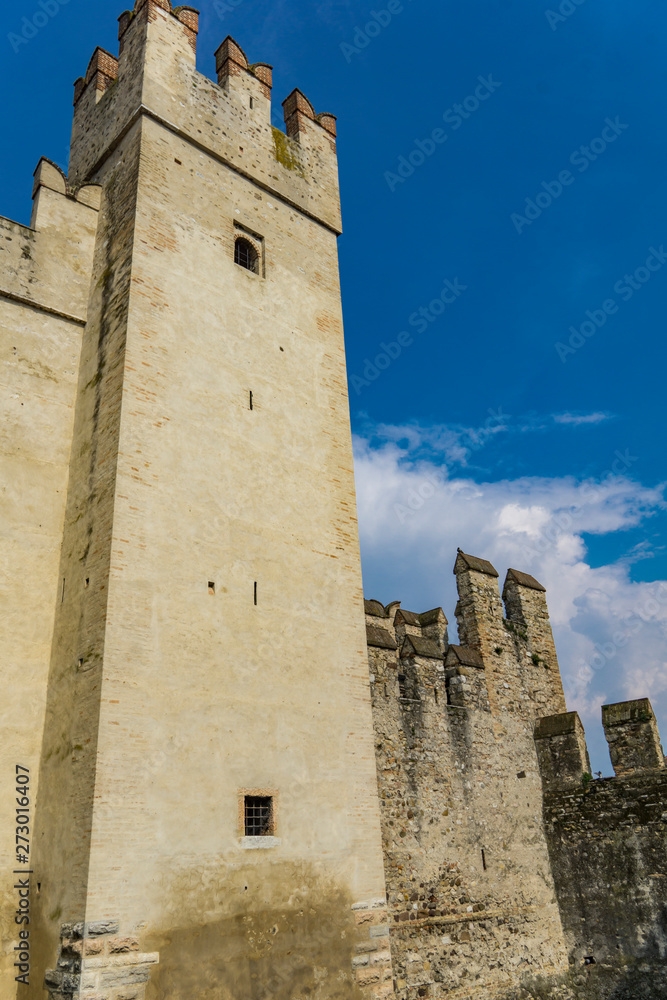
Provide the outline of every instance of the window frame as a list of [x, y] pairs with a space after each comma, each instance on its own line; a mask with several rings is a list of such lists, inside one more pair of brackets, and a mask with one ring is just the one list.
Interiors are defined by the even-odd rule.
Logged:
[[[265, 244], [264, 237], [234, 219], [233, 234], [233, 258], [235, 265], [248, 273], [260, 278], [266, 278], [265, 251]], [[241, 239], [251, 246], [256, 255], [256, 266], [254, 270], [243, 265], [236, 260], [236, 248]]]

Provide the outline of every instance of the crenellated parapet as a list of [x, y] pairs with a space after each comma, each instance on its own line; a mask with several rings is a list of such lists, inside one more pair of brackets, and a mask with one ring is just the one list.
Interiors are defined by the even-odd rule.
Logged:
[[398, 601], [385, 606], [375, 600], [366, 600], [365, 605], [367, 629], [367, 640], [372, 687], [377, 692], [409, 701], [418, 701], [429, 698], [446, 703], [446, 692], [444, 680], [444, 658], [448, 645], [447, 619], [441, 607], [419, 614], [402, 609]]
[[215, 54], [217, 76], [219, 86], [227, 88], [241, 84], [248, 93], [271, 100], [272, 80], [272, 66], [265, 63], [258, 63], [251, 65], [245, 53], [241, 47], [231, 36], [227, 36], [218, 49]]
[[602, 706], [602, 720], [611, 760], [616, 776], [621, 777], [641, 770], [664, 769], [665, 760], [656, 719], [650, 700], [645, 698]]
[[[444, 702], [458, 707], [492, 712], [497, 718], [508, 711], [529, 721], [565, 710], [563, 690], [548, 613], [545, 588], [531, 576], [515, 569], [508, 570], [501, 599], [498, 583], [498, 572], [488, 560], [465, 553], [459, 549], [454, 567], [459, 597], [456, 610], [460, 644], [449, 646], [446, 617], [441, 608], [419, 614], [402, 609], [399, 601], [385, 606], [377, 601], [366, 601], [367, 622], [391, 635], [396, 644], [402, 673], [409, 675], [416, 657], [404, 655], [404, 644], [408, 638], [432, 641], [443, 663]], [[421, 687], [429, 688], [433, 682], [427, 671]]]
[[94, 52], [89, 63], [85, 76], [77, 79], [74, 85], [74, 105], [76, 106], [87, 87], [92, 86], [95, 91], [96, 102], [117, 79], [118, 75], [118, 58], [98, 46]]
[[535, 728], [535, 739], [542, 781], [545, 787], [565, 787], [569, 785], [580, 786], [584, 780], [585, 775], [591, 776], [591, 768], [583, 726], [577, 712], [570, 712], [537, 720]]
[[321, 127], [328, 135], [328, 143], [331, 149], [335, 151], [336, 147], [335, 141], [337, 133], [336, 116], [329, 113], [316, 114], [312, 104], [299, 89], [295, 89], [283, 103], [283, 107], [287, 136], [301, 143], [308, 140], [321, 141], [324, 137], [320, 131]]
[[445, 661], [445, 671], [447, 691], [447, 703], [455, 707], [477, 709], [486, 712], [490, 711], [489, 699], [483, 660], [479, 652], [473, 647], [466, 647], [452, 644], [449, 648]]
[[34, 173], [33, 192], [33, 207], [30, 228], [0, 218], [0, 296], [57, 316], [83, 326], [87, 314], [94, 247], [101, 202], [101, 188], [96, 185], [75, 186], [68, 181], [63, 171], [50, 160], [42, 157]]
[[121, 53], [124, 46], [125, 33], [130, 25], [138, 17], [142, 17], [147, 22], [155, 21], [160, 15], [161, 10], [171, 15], [181, 25], [185, 36], [192, 50], [196, 53], [196, 45], [199, 28], [199, 11], [193, 7], [185, 6], [178, 6], [174, 8], [170, 0], [136, 0], [133, 10], [124, 12], [119, 18], [119, 31], [118, 35]]
[[554, 698], [532, 699], [548, 670], [531, 658], [542, 632], [531, 633], [533, 614], [527, 602], [523, 620], [506, 620], [495, 569], [488, 561], [459, 552], [456, 560], [460, 643], [449, 643], [446, 613], [440, 608], [421, 613], [405, 609], [398, 600], [386, 605], [376, 600], [365, 601], [368, 653], [378, 783], [382, 812], [392, 951], [397, 995], [403, 999], [469, 995], [471, 966], [476, 969], [475, 995], [494, 996], [516, 996], [531, 967], [526, 963], [524, 945], [529, 938], [534, 967], [565, 968], [566, 958], [541, 821], [542, 789], [532, 723], [542, 704], [553, 705]]
[[169, 0], [137, 0], [133, 9], [119, 16], [119, 56], [100, 48], [95, 50], [84, 75], [75, 82], [70, 177], [79, 184], [98, 174], [126, 136], [130, 142], [140, 124], [150, 122], [183, 140], [184, 146], [218, 160], [295, 208], [314, 218], [338, 234], [341, 230], [336, 143], [336, 117], [329, 113], [318, 113], [303, 92], [297, 88], [283, 101], [286, 132], [273, 127], [271, 113], [273, 69], [266, 61], [251, 61], [239, 42], [227, 35], [215, 52], [216, 84], [195, 70], [199, 14], [193, 7], [173, 6]]
[[596, 779], [592, 776], [583, 727], [575, 711], [537, 720], [534, 733], [543, 789], [543, 819], [560, 912], [573, 968], [590, 965], [611, 981], [608, 991], [594, 996], [655, 997], [665, 995], [662, 955], [656, 943], [662, 940], [667, 891], [664, 861], [667, 848], [667, 774], [655, 717], [648, 698], [602, 706], [602, 719], [616, 776]]
[[564, 695], [548, 613], [545, 588], [531, 576], [514, 569], [508, 570], [501, 598], [498, 586], [498, 573], [490, 561], [459, 551], [454, 568], [459, 596], [456, 612], [461, 645], [477, 650], [485, 669], [490, 709], [495, 715], [507, 711], [533, 719], [543, 715], [554, 714], [565, 709]]
[[[650, 700], [644, 698], [602, 706], [602, 722], [616, 779], [622, 779], [644, 771], [665, 771], [665, 760], [656, 719]], [[591, 769], [583, 726], [576, 711], [538, 719], [535, 726], [535, 737], [541, 774], [546, 789], [585, 784], [591, 779]]]
[[546, 597], [546, 590], [533, 576], [514, 569], [509, 568], [503, 590], [503, 600], [505, 605], [507, 621], [526, 629], [530, 636], [531, 642], [546, 669], [558, 672], [558, 661], [549, 616]]

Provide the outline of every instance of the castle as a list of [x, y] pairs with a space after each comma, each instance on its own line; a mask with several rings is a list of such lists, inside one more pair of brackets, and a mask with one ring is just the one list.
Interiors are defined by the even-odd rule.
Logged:
[[272, 70], [227, 38], [216, 51], [217, 84], [195, 71], [198, 11], [163, 0], [140, 0], [119, 19], [119, 56], [97, 49], [76, 88], [69, 173], [42, 158], [35, 173], [31, 226], [0, 219], [3, 553], [0, 591], [2, 707], [0, 846], [0, 997], [4, 1000], [382, 1000], [386, 998], [638, 1000], [667, 996], [666, 764], [648, 699], [602, 709], [616, 777], [592, 780], [582, 725], [564, 699], [543, 587], [532, 577], [510, 568], [500, 597], [497, 570], [482, 558], [458, 551], [455, 564], [459, 644], [450, 643], [443, 609], [416, 613], [368, 599], [364, 623], [336, 243], [341, 230], [334, 115], [317, 112], [298, 89], [283, 102], [286, 132], [271, 125]]

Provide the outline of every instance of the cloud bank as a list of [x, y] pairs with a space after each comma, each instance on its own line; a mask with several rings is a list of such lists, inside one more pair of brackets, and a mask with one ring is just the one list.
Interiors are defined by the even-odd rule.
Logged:
[[[456, 586], [452, 571], [457, 547], [491, 560], [503, 578], [510, 566], [534, 575], [547, 589], [550, 612], [569, 709], [579, 711], [586, 728], [593, 767], [611, 773], [599, 716], [601, 704], [645, 696], [650, 697], [660, 718], [667, 719], [667, 581], [636, 582], [630, 577], [633, 562], [652, 556], [645, 544], [635, 547], [615, 562], [594, 567], [587, 557], [586, 534], [608, 535], [641, 525], [666, 506], [663, 487], [645, 487], [631, 477], [633, 456], [618, 451], [607, 473], [597, 479], [527, 477], [480, 483], [466, 471], [471, 457], [488, 436], [506, 428], [501, 417], [482, 429], [451, 427], [378, 427], [355, 439], [355, 462], [365, 595], [382, 601], [401, 600], [404, 608], [420, 612], [442, 604], [455, 635]], [[593, 415], [550, 422], [591, 424], [607, 418], [604, 414]]]

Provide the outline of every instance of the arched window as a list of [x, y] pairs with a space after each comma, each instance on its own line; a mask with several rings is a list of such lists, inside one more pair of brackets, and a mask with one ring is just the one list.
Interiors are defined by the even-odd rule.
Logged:
[[259, 256], [257, 250], [250, 241], [242, 237], [238, 237], [235, 242], [235, 263], [256, 274], [258, 273], [258, 268]]

